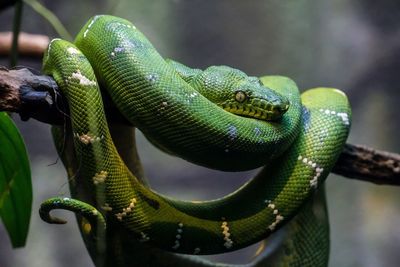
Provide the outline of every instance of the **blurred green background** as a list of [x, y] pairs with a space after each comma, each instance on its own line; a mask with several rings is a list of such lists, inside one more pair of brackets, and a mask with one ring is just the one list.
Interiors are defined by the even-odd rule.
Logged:
[[[400, 153], [400, 141], [398, 132], [400, 128], [400, 93], [400, 2], [396, 0], [286, 0], [243, 1], [239, 0], [141, 0], [127, 1], [87, 0], [53, 1], [41, 1], [56, 14], [72, 34], [76, 34], [88, 19], [95, 14], [113, 14], [130, 20], [149, 38], [162, 55], [179, 61], [193, 67], [203, 68], [210, 65], [228, 65], [241, 69], [250, 75], [280, 74], [294, 79], [301, 90], [319, 86], [337, 87], [347, 92], [353, 107], [353, 125], [349, 142], [365, 144], [369, 146]], [[349, 267], [400, 266], [400, 189], [351, 180], [331, 175], [327, 182], [327, 187], [331, 228], [331, 255], [330, 266]], [[62, 226], [49, 225], [41, 221], [37, 212], [40, 203], [47, 198], [58, 195], [69, 195], [66, 174], [57, 158], [51, 139], [48, 126], [33, 120], [22, 122], [16, 114], [15, 119], [25, 139], [32, 164], [34, 195], [33, 212], [28, 240], [25, 248], [13, 251], [4, 228], [0, 223], [0, 267], [23, 266], [37, 267], [58, 266], [93, 266], [80, 237], [73, 215], [65, 212], [61, 214], [71, 222]], [[224, 173], [195, 166], [157, 151], [139, 134], [139, 149], [146, 173], [154, 189], [165, 194], [186, 199], [210, 199], [229, 193], [251, 177], [254, 172], [236, 173]], [[24, 9], [22, 31], [57, 36], [48, 23], [27, 5]], [[212, 257], [221, 261], [243, 263], [251, 260], [255, 246], [238, 252]], [[0, 12], [0, 31], [12, 30], [13, 8]], [[41, 60], [25, 59], [18, 64], [40, 69]], [[7, 66], [9, 59], [2, 57], [0, 64]]]

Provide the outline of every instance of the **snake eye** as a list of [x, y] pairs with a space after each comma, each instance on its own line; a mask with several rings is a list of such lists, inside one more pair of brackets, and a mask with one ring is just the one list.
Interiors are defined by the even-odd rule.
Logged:
[[238, 101], [240, 103], [244, 102], [246, 100], [247, 96], [245, 92], [241, 91], [237, 91], [235, 94], [235, 98], [237, 102]]

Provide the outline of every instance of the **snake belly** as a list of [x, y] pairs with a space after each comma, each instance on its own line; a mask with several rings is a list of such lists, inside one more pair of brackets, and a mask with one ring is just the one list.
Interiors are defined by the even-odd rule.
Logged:
[[[346, 96], [338, 89], [320, 88], [309, 90], [301, 95], [302, 105], [296, 102], [296, 86], [290, 79], [278, 76], [261, 77], [263, 84], [277, 91], [290, 94], [291, 106], [280, 122], [268, 123], [231, 114], [218, 108], [200, 95], [189, 98], [194, 92], [172, 67], [166, 63], [142, 34], [128, 21], [110, 16], [96, 16], [90, 20], [78, 35], [75, 45], [61, 40], [52, 40], [44, 59], [44, 71], [52, 75], [68, 100], [80, 176], [86, 177], [85, 185], [94, 192], [96, 199], [93, 210], [122, 226], [133, 236], [168, 251], [191, 254], [211, 254], [231, 251], [241, 248], [265, 238], [294, 216], [301, 206], [329, 173], [342, 149], [349, 131], [351, 111]], [[205, 166], [227, 170], [243, 170], [266, 164], [259, 174], [236, 192], [218, 200], [195, 203], [169, 199], [143, 186], [124, 164], [112, 142], [105, 117], [97, 80], [106, 88], [122, 114], [150, 138], [158, 142], [169, 151], [188, 160]], [[57, 206], [52, 199], [44, 203], [42, 209], [48, 212]], [[48, 216], [47, 221], [54, 222], [54, 218]], [[236, 130], [232, 139], [232, 125]], [[164, 101], [169, 104], [160, 106]]]

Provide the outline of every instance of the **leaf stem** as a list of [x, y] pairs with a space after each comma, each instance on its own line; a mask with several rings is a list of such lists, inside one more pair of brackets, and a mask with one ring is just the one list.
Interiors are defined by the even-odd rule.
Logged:
[[39, 14], [49, 22], [57, 33], [61, 38], [66, 40], [71, 41], [74, 39], [54, 13], [36, 0], [23, 0], [24, 2], [30, 6]]

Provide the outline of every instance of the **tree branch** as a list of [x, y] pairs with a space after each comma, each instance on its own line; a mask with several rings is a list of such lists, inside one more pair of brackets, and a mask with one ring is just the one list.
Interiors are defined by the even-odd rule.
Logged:
[[[23, 121], [27, 121], [29, 118], [33, 118], [44, 123], [58, 125], [62, 125], [69, 113], [67, 102], [60, 92], [56, 83], [52, 77], [44, 75], [35, 74], [30, 70], [26, 68], [16, 69], [9, 69], [0, 66], [0, 111], [5, 111], [18, 113]], [[130, 124], [122, 115], [113, 104], [108, 95], [104, 93], [103, 98], [104, 105], [107, 112], [107, 118], [113, 122], [117, 123]]]
[[[27, 120], [33, 118], [45, 123], [52, 124], [63, 124], [68, 114], [68, 110], [66, 102], [60, 93], [57, 85], [53, 79], [49, 76], [39, 75], [34, 74], [29, 70], [24, 68], [22, 69], [9, 70], [5, 68], [0, 68], [0, 111], [8, 111], [20, 114], [22, 120]], [[376, 184], [396, 185], [400, 185], [400, 155], [357, 145], [347, 144], [346, 145], [335, 166], [333, 172], [343, 176], [349, 178], [372, 182]], [[112, 103], [108, 95], [104, 95], [104, 103], [108, 119], [115, 122], [130, 124], [119, 112]]]
[[9, 70], [3, 67], [0, 67], [0, 111], [18, 112], [22, 120], [27, 120], [32, 117], [42, 122], [52, 124], [62, 124], [66, 110], [60, 109], [59, 106], [63, 104], [57, 99], [61, 98], [58, 93], [57, 85], [51, 77], [47, 76], [33, 74], [31, 71], [25, 68], [13, 70]]
[[337, 162], [332, 171], [332, 172], [348, 178], [367, 181], [381, 185], [400, 185], [400, 154], [393, 153], [374, 149], [366, 146], [358, 145], [346, 144]]
[[[25, 32], [21, 32], [18, 36], [18, 52], [19, 56], [26, 56], [39, 58], [43, 58], [43, 53], [47, 47], [49, 43], [49, 37], [45, 35], [34, 34], [30, 34]], [[0, 32], [0, 55], [9, 57], [11, 52], [12, 42], [12, 36], [13, 36], [12, 32]]]

